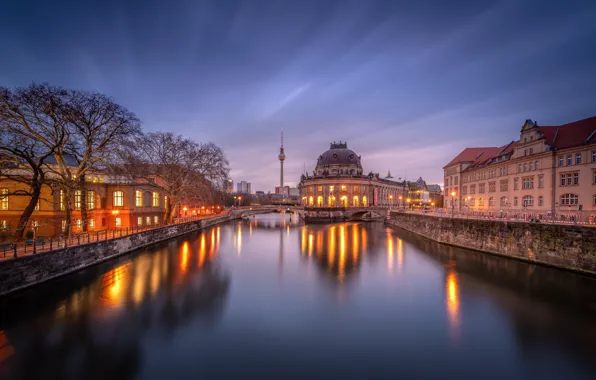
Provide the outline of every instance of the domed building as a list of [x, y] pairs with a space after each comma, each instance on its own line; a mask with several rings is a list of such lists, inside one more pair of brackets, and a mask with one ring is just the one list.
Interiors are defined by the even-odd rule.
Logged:
[[405, 182], [394, 181], [390, 174], [384, 180], [376, 173], [364, 174], [360, 155], [349, 149], [346, 142], [334, 143], [318, 157], [316, 167], [311, 175], [302, 175], [299, 185], [301, 201], [304, 206], [309, 207], [327, 208], [338, 207], [396, 207], [404, 203], [406, 192]]

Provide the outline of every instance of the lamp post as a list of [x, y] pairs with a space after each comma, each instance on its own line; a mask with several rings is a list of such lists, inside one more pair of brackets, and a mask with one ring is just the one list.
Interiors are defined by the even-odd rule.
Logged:
[[183, 209], [184, 213], [184, 217], [186, 217], [186, 214], [188, 209], [185, 205]]
[[402, 206], [402, 198], [401, 194], [398, 198], [399, 200], [398, 204], [398, 208], [401, 208]]
[[392, 208], [393, 200], [393, 195], [389, 195], [390, 202], [389, 206], [389, 210], [393, 209]]
[[410, 206], [410, 200], [411, 202], [410, 198], [407, 198], [406, 201], [407, 207], [409, 210]]
[[456, 195], [456, 192], [454, 191], [451, 192], [452, 200], [452, 213], [451, 217], [453, 218], [454, 214], [454, 199]]

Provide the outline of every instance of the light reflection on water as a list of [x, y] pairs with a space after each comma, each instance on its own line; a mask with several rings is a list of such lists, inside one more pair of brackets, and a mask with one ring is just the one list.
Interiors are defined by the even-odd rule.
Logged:
[[[61, 279], [3, 302], [0, 324], [0, 378], [68, 378], [155, 379], [167, 377], [196, 378], [198, 373], [208, 378], [309, 376], [350, 378], [443, 377], [448, 369], [449, 377], [526, 378], [529, 372], [535, 377], [549, 378], [557, 372], [576, 379], [593, 372], [596, 349], [596, 320], [594, 279], [440, 245], [400, 231], [385, 228], [382, 224], [352, 222], [329, 225], [301, 225], [295, 217], [263, 214], [254, 219], [214, 227]], [[356, 368], [345, 363], [359, 363]]]

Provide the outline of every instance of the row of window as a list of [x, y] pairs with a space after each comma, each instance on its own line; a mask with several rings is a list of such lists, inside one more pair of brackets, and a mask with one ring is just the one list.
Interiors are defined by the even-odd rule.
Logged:
[[540, 161], [537, 160], [533, 162], [527, 162], [522, 164], [518, 164], [518, 173], [526, 172], [530, 171], [539, 170], [540, 168]]
[[[316, 204], [315, 199], [313, 196], [309, 196], [308, 198], [304, 197], [303, 202], [305, 206], [307, 205], [311, 207], [315, 205], [318, 207], [324, 207], [324, 200], [323, 196], [316, 196]], [[368, 200], [367, 196], [363, 196], [361, 200], [358, 196], [353, 196], [352, 201], [352, 207], [368, 207]], [[332, 195], [327, 198], [327, 206], [332, 207], [336, 207], [336, 197]], [[339, 205], [342, 207], [348, 207], [348, 197], [344, 195], [339, 200]]]
[[[579, 197], [575, 194], [564, 194], [560, 196], [560, 205], [565, 206], [575, 206], [579, 204]], [[522, 197], [522, 201], [521, 206], [525, 207], [529, 207], [534, 206], [534, 197], [530, 195], [525, 195], [527, 196]], [[508, 197], [500, 197], [500, 206], [508, 206]], [[468, 206], [476, 206], [476, 198], [470, 198], [466, 200]], [[489, 197], [488, 202], [489, 207], [495, 206], [495, 197]], [[538, 196], [538, 206], [543, 206], [544, 202], [543, 196]], [[518, 197], [513, 197], [513, 207], [519, 206]], [[478, 198], [478, 206], [484, 206], [484, 198]], [[596, 205], [596, 195], [594, 195], [593, 204]]]
[[[558, 157], [558, 166], [560, 167], [565, 166], [569, 166], [574, 164], [578, 165], [582, 163], [582, 154], [582, 152], [575, 153], [575, 156], [572, 154], [565, 155], [567, 156], [562, 155]], [[596, 150], [591, 152], [591, 162], [596, 162]]]
[[[366, 191], [366, 186], [353, 185], [352, 187], [352, 191], [355, 192], [360, 191], [358, 190]], [[341, 185], [340, 187], [339, 185], [339, 190], [343, 192], [348, 191], [349, 187], [345, 185]], [[336, 186], [334, 185], [329, 185], [328, 187], [330, 192], [332, 192], [336, 190]], [[308, 186], [307, 188], [307, 192], [309, 193], [313, 193], [313, 190], [315, 186]], [[316, 185], [317, 192], [323, 192], [323, 187], [322, 185], [318, 185], [317, 187]]]
[[[145, 218], [145, 225], [149, 226], [152, 225], [152, 219], [154, 225], [159, 225], [159, 216], [153, 216], [153, 218], [150, 216], [145, 217]], [[81, 230], [83, 226], [81, 219], [76, 219], [74, 226], [75, 228]], [[122, 219], [119, 217], [115, 217], [115, 227], [122, 227]], [[90, 228], [95, 228], [95, 219], [89, 219], [88, 224]], [[142, 227], [143, 223], [143, 217], [137, 217], [137, 225]], [[64, 219], [62, 222], [62, 231], [66, 231], [66, 222]]]
[[[8, 189], [3, 187], [0, 191], [0, 210], [9, 210], [9, 202]], [[124, 191], [113, 191], [113, 206], [120, 207], [124, 206]], [[95, 191], [89, 190], [86, 195], [87, 207], [88, 211], [95, 209], [96, 205], [95, 201], [96, 197]], [[82, 190], [75, 190], [74, 195], [74, 210], [81, 210], [82, 196]], [[144, 191], [137, 190], [135, 193], [135, 205], [138, 207], [144, 207], [143, 197]], [[151, 205], [153, 207], [160, 207], [159, 192], [152, 192]], [[59, 198], [59, 204], [60, 210], [65, 211], [65, 192], [60, 189]], [[39, 202], [34, 209], [39, 210]], [[165, 200], [167, 203], [167, 195]]]

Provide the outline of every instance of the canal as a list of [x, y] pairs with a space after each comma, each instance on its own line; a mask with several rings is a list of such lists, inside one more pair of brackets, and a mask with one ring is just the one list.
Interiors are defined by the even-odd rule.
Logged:
[[391, 230], [378, 223], [351, 222], [340, 224], [303, 226], [287, 215], [267, 214], [254, 219], [219, 225], [76, 273], [0, 301], [0, 379], [156, 379], [311, 378], [374, 379], [378, 378], [589, 379], [596, 373], [596, 279], [567, 272], [437, 244], [403, 231]]

